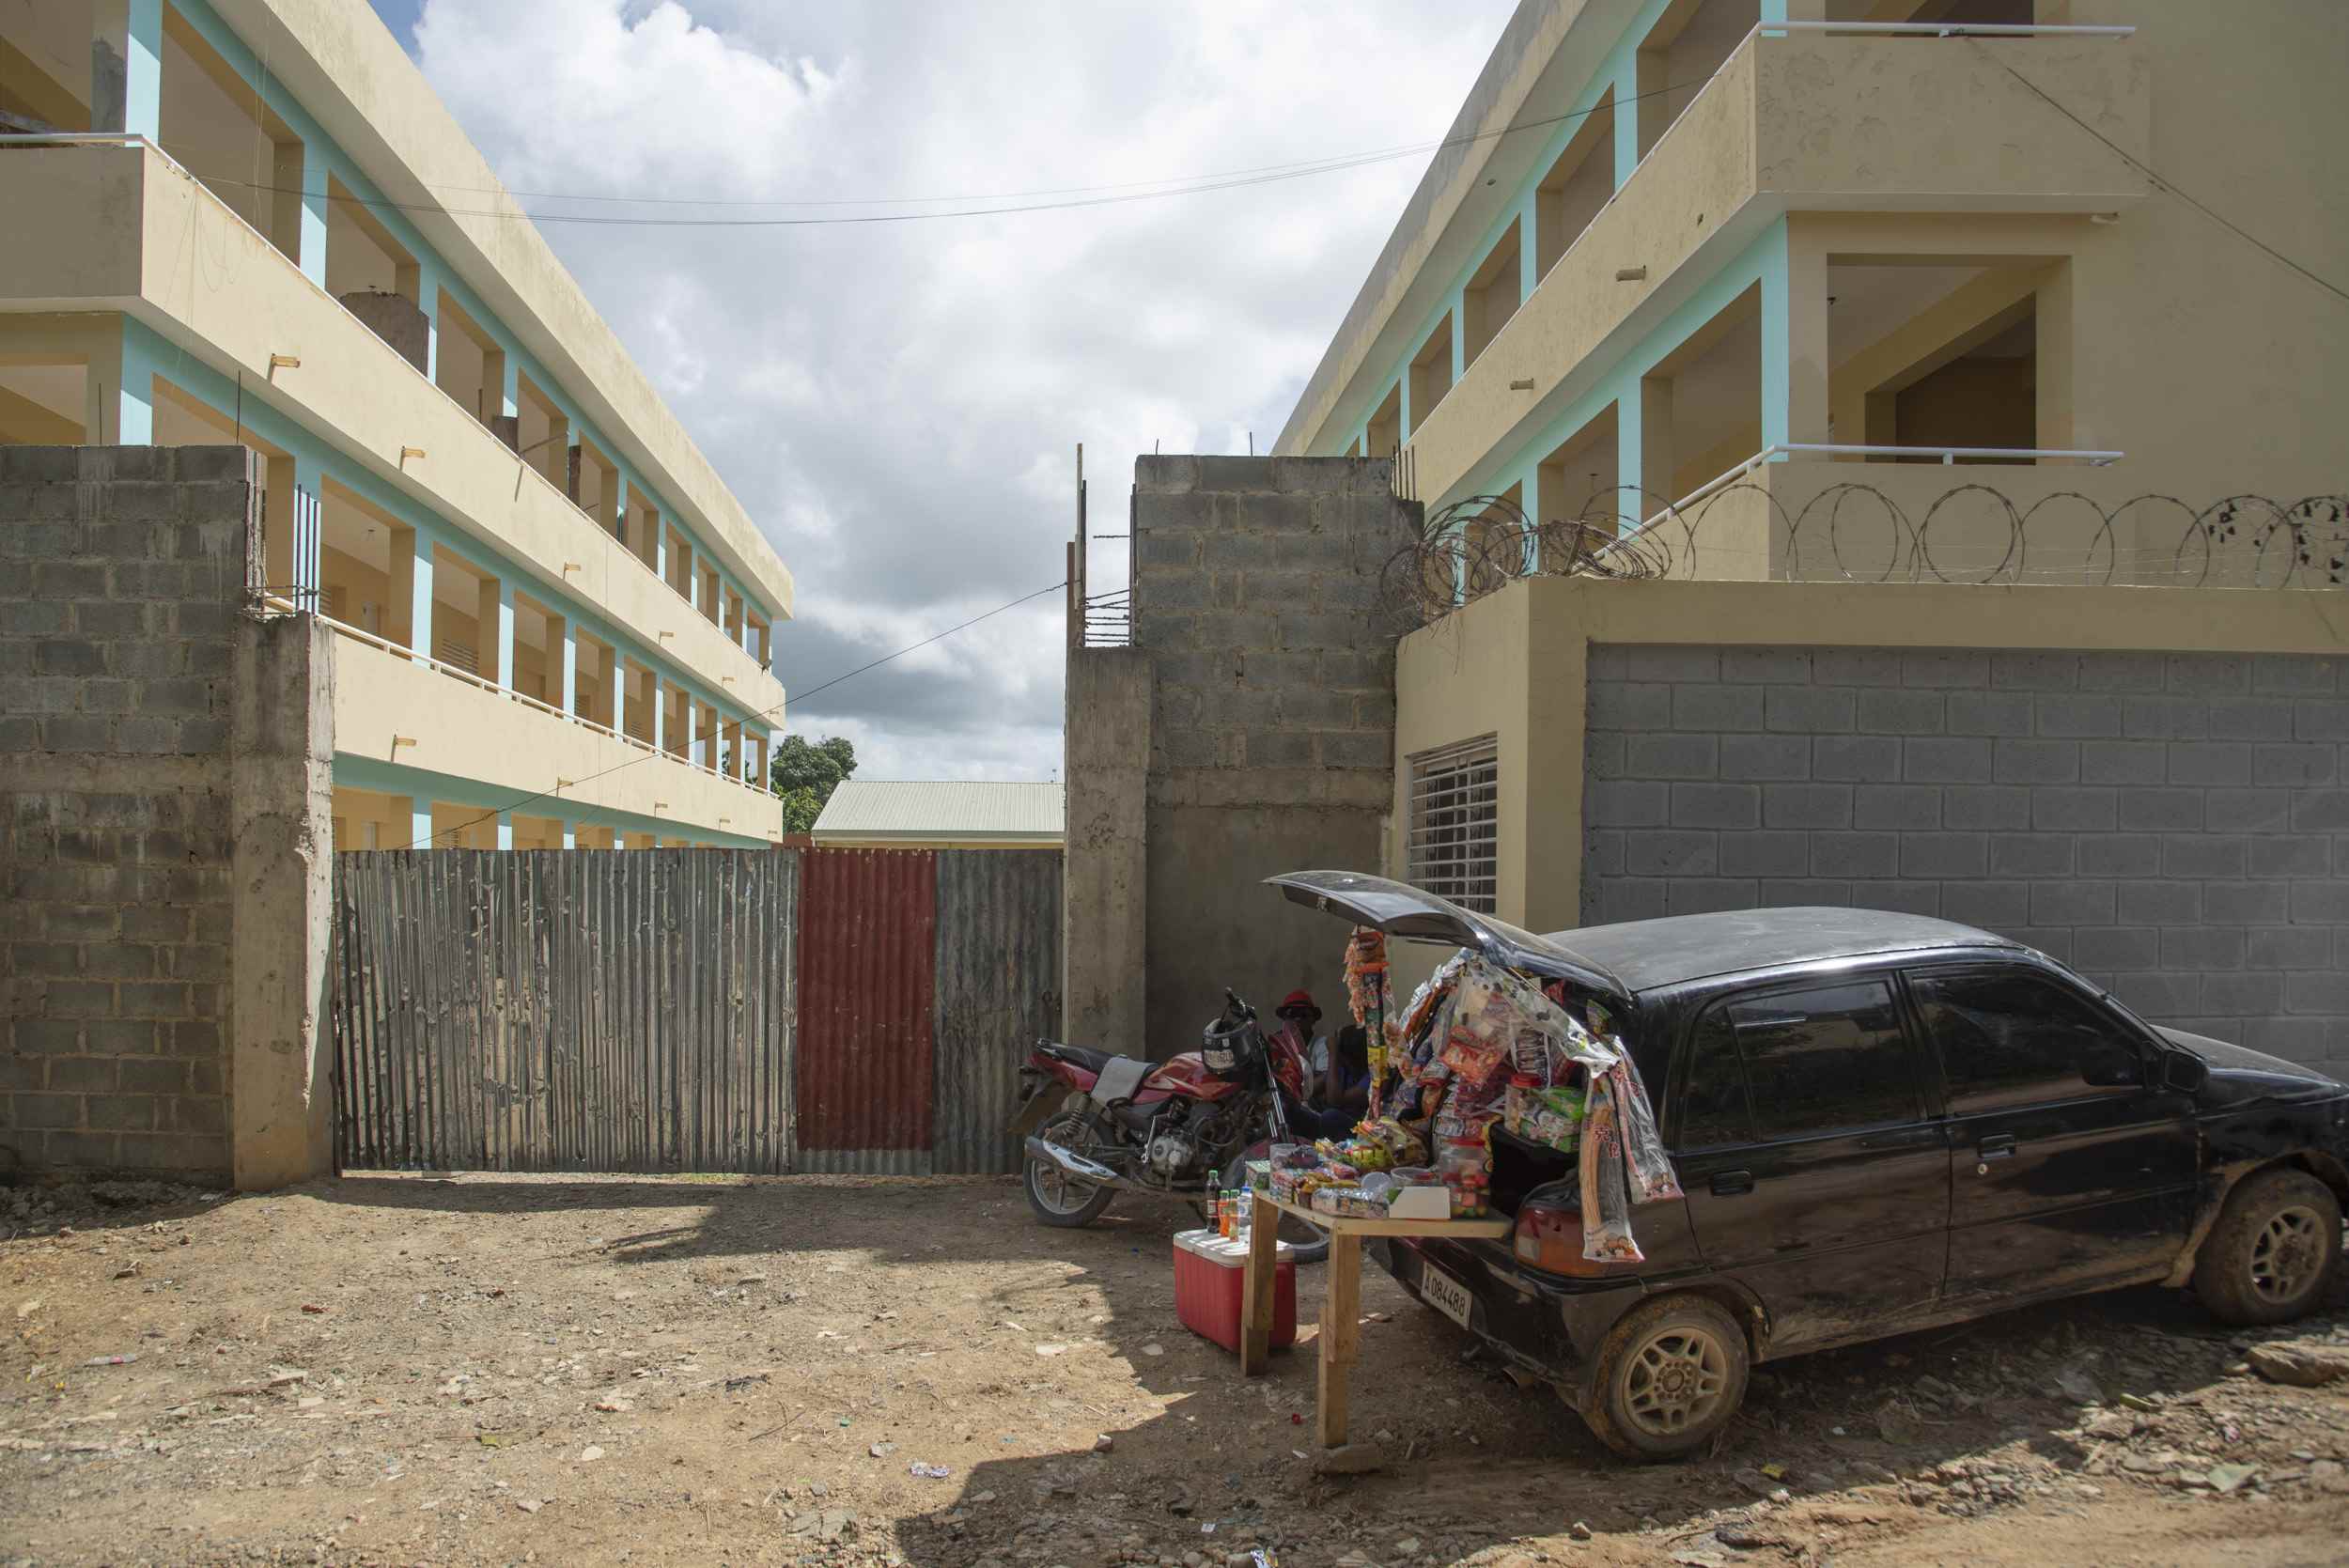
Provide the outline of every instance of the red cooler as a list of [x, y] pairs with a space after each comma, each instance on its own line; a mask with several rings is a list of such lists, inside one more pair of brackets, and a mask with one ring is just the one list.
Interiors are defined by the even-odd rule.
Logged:
[[[1214, 1230], [1202, 1229], [1179, 1233], [1174, 1237], [1174, 1265], [1178, 1320], [1188, 1328], [1237, 1355], [1241, 1338], [1246, 1243], [1224, 1239]], [[1296, 1267], [1291, 1245], [1280, 1242], [1275, 1271], [1275, 1301], [1268, 1345], [1276, 1349], [1292, 1346], [1296, 1339]]]

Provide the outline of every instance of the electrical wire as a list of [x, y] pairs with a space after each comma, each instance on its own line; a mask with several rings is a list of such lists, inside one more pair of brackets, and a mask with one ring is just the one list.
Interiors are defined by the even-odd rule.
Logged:
[[[721, 722], [711, 737], [713, 745], [723, 740], [730, 727], [739, 742], [742, 729], [751, 720], [770, 717], [789, 704], [803, 702], [844, 682], [1027, 602], [1067, 586], [1068, 579], [1064, 579], [1003, 604], [800, 692], [786, 694], [786, 703], [753, 712], [748, 718]], [[631, 758], [576, 780], [561, 781], [550, 788], [537, 791], [443, 831], [435, 831], [423, 840], [412, 839], [399, 848], [413, 848], [447, 835], [453, 837], [470, 829], [541, 800], [559, 796], [565, 787], [575, 787], [670, 753], [658, 752]]]
[[[602, 226], [756, 228], [878, 225], [1075, 210], [1239, 189], [1340, 172], [1488, 141], [1585, 118], [1615, 105], [1701, 88], [1706, 81], [1670, 85], [1595, 105], [1431, 142], [1192, 177], [1107, 185], [1051, 188], [1008, 194], [896, 198], [899, 202], [990, 201], [1028, 196], [1070, 198], [925, 211], [778, 217], [674, 217], [549, 212], [541, 210], [452, 207], [329, 193], [326, 200], [383, 210]], [[660, 205], [807, 206], [888, 205], [893, 198], [768, 199], [611, 196], [504, 190], [505, 194], [537, 199]], [[276, 194], [316, 194], [220, 176], [219, 181]], [[483, 194], [500, 194], [486, 188], [428, 185], [428, 189]]]
[[2179, 187], [2129, 153], [2025, 76], [2011, 64], [1983, 50], [1979, 40], [1968, 40], [2050, 107], [2100, 142], [2161, 190], [2174, 195], [2285, 267], [2349, 303], [2349, 290], [2332, 282], [2253, 235]]

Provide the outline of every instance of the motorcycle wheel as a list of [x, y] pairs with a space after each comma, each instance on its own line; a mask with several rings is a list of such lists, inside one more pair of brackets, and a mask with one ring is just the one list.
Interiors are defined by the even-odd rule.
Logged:
[[[1115, 1194], [1112, 1188], [1096, 1186], [1070, 1176], [1050, 1162], [1031, 1157], [1026, 1162], [1022, 1186], [1032, 1211], [1040, 1223], [1058, 1228], [1079, 1228], [1088, 1225], [1108, 1208]], [[1049, 1120], [1037, 1135], [1072, 1152], [1091, 1157], [1093, 1150], [1111, 1141], [1106, 1130], [1092, 1118], [1078, 1112], [1063, 1112]]]
[[[1329, 1233], [1281, 1210], [1277, 1239], [1292, 1247], [1292, 1260], [1299, 1265], [1326, 1261], [1330, 1247]], [[1251, 1155], [1245, 1154], [1235, 1157], [1226, 1170], [1221, 1186], [1228, 1189], [1244, 1188], [1248, 1180], [1246, 1163]]]

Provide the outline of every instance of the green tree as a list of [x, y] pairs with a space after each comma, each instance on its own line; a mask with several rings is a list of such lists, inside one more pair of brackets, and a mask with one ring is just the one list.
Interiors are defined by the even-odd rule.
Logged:
[[770, 788], [784, 802], [784, 831], [794, 834], [809, 832], [836, 786], [853, 774], [857, 764], [852, 743], [845, 737], [832, 737], [812, 743], [800, 735], [788, 735], [777, 745], [770, 769]]

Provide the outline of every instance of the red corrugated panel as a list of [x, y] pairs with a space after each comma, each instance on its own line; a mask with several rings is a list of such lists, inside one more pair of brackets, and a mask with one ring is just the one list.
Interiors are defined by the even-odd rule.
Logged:
[[927, 1150], [931, 1145], [937, 879], [934, 851], [814, 848], [802, 852], [797, 1084], [798, 1144], [807, 1150]]

